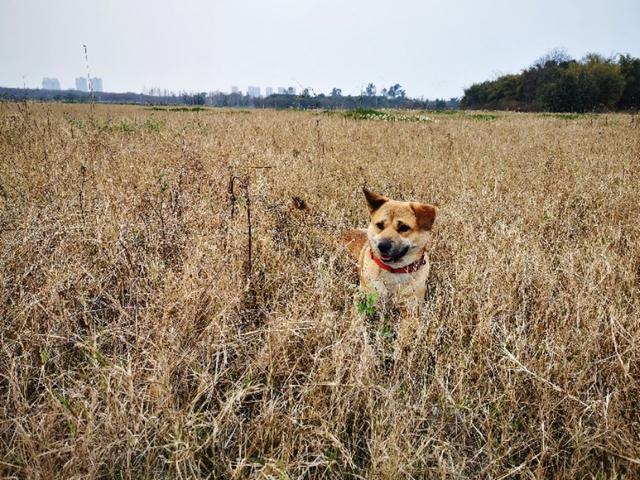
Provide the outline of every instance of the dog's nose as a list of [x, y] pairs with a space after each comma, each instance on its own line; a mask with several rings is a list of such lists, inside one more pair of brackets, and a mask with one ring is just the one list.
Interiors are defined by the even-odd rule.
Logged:
[[386, 255], [391, 251], [392, 247], [392, 242], [385, 240], [378, 242], [378, 248], [381, 254]]

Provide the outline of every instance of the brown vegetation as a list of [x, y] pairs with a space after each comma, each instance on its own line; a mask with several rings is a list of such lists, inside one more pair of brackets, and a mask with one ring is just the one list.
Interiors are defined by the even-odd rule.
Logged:
[[[432, 114], [430, 120], [396, 122], [303, 112], [205, 110], [196, 112], [155, 111], [144, 107], [0, 104], [0, 475], [24, 478], [245, 478], [637, 478], [640, 474], [640, 222], [640, 121], [628, 115], [562, 117], [516, 114]], [[367, 212], [360, 188], [363, 183], [394, 198], [415, 199], [439, 205], [430, 254], [432, 265], [427, 304], [419, 316], [362, 316], [354, 304], [356, 276], [337, 240], [345, 230], [366, 224]]]

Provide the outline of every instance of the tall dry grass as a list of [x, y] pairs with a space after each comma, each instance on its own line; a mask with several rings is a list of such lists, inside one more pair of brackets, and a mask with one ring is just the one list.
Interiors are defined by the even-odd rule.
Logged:
[[[86, 106], [0, 104], [0, 472], [7, 478], [638, 478], [640, 474], [640, 297], [640, 120], [625, 115], [567, 118], [533, 115], [434, 115], [428, 122], [360, 120], [307, 112], [205, 110], [201, 112], [155, 111], [141, 107], [97, 106], [93, 115]], [[432, 241], [428, 301], [420, 315], [361, 316], [354, 305], [356, 275], [335, 239], [346, 229], [367, 224], [360, 187], [364, 184], [393, 197], [427, 201], [441, 206]], [[246, 181], [251, 218], [252, 262], [248, 263], [247, 200], [241, 183]]]

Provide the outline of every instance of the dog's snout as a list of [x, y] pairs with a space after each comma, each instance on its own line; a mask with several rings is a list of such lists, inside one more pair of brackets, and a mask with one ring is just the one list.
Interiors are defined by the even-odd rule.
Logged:
[[378, 243], [378, 248], [381, 254], [386, 255], [390, 252], [393, 246], [392, 242], [391, 242], [387, 240], [383, 240]]

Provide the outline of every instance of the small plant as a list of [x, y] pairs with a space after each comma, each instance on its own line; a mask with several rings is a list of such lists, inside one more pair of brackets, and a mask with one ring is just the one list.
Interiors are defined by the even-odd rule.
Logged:
[[[135, 119], [123, 118], [118, 121], [108, 120], [96, 123], [99, 130], [110, 132], [117, 132], [132, 133], [138, 130], [144, 129], [151, 132], [159, 132], [165, 127], [165, 123], [163, 120], [159, 120], [152, 118], [148, 118], [143, 121], [137, 120]], [[80, 126], [73, 124], [78, 128], [82, 128]], [[77, 121], [82, 122], [82, 120], [74, 119]], [[79, 124], [84, 126], [84, 123]]]
[[350, 110], [343, 112], [343, 116], [347, 118], [359, 120], [374, 120], [392, 122], [426, 122], [431, 121], [431, 118], [423, 115], [409, 115], [399, 114], [395, 115], [388, 112], [371, 109], [364, 109], [360, 108], [358, 109]]
[[69, 125], [77, 129], [83, 129], [86, 127], [86, 123], [83, 119], [76, 117], [74, 117], [68, 114], [65, 114], [64, 116]]
[[538, 115], [541, 117], [547, 117], [560, 119], [565, 120], [574, 120], [591, 118], [593, 116], [589, 114], [573, 113], [542, 113]]
[[497, 119], [498, 118], [496, 115], [490, 114], [471, 114], [473, 115], [469, 115], [469, 118], [482, 121], [492, 121]]
[[136, 128], [136, 124], [130, 120], [124, 117], [121, 121], [114, 125], [113, 129], [120, 131], [128, 133], [133, 132]]
[[201, 106], [187, 107], [188, 106], [174, 107], [153, 106], [151, 110], [157, 111], [161, 111], [184, 112], [197, 112], [206, 110], [206, 108]]
[[372, 109], [364, 109], [361, 108], [344, 112], [344, 116], [347, 118], [360, 119], [366, 119], [385, 120], [389, 117], [388, 113]]
[[147, 118], [144, 123], [144, 127], [148, 130], [154, 132], [160, 132], [160, 131], [164, 126], [164, 122], [160, 120], [158, 120], [151, 118]]
[[378, 298], [377, 294], [373, 292], [369, 293], [360, 290], [357, 306], [358, 306], [358, 312], [363, 315], [370, 316], [374, 315], [376, 311], [376, 303]]
[[122, 132], [129, 133], [134, 132], [137, 127], [136, 122], [131, 120], [127, 118], [123, 118], [116, 122], [115, 122], [110, 119], [103, 121], [96, 122], [97, 128], [102, 131], [118, 132]]
[[430, 109], [428, 110], [423, 110], [421, 113], [432, 115], [437, 115], [458, 116], [463, 115], [463, 111], [456, 109], [440, 109], [438, 110]]
[[389, 324], [384, 324], [380, 330], [380, 336], [385, 339], [392, 339], [394, 336], [393, 327]]

